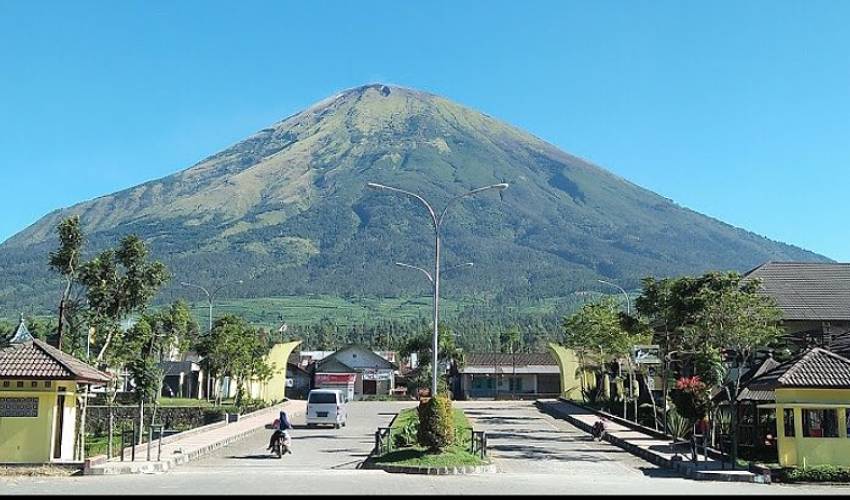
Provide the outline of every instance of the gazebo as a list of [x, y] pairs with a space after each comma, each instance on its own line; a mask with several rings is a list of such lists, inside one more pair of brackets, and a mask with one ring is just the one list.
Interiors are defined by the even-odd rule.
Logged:
[[82, 387], [108, 383], [110, 376], [57, 349], [31, 336], [22, 317], [14, 332], [8, 338], [0, 338], [0, 463], [26, 463], [37, 464], [75, 461], [75, 446], [78, 400]]
[[850, 466], [850, 437], [848, 433], [850, 409], [850, 359], [821, 348], [812, 348], [793, 360], [784, 363], [751, 381], [749, 387], [756, 390], [774, 390], [776, 403], [758, 407], [776, 409], [778, 436], [778, 456], [780, 464], [784, 467], [822, 465], [833, 465]]

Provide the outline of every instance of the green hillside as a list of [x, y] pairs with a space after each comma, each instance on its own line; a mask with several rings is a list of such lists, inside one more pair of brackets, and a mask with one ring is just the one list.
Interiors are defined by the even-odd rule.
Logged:
[[485, 184], [508, 182], [512, 187], [502, 193], [481, 195], [456, 205], [446, 220], [444, 250], [447, 265], [473, 260], [474, 268], [447, 274], [442, 291], [449, 298], [479, 297], [497, 304], [517, 299], [563, 297], [580, 290], [599, 290], [598, 278], [613, 280], [628, 288], [636, 288], [644, 275], [675, 275], [715, 269], [746, 270], [768, 260], [825, 260], [819, 255], [747, 232], [687, 209], [495, 119], [435, 95], [397, 87], [373, 85], [353, 89], [322, 101], [177, 174], [49, 214], [0, 246], [0, 315], [14, 316], [14, 309], [55, 306], [60, 283], [47, 269], [47, 254], [55, 245], [54, 227], [63, 217], [79, 213], [88, 236], [90, 252], [114, 244], [127, 233], [138, 233], [150, 243], [155, 257], [166, 262], [176, 278], [162, 299], [188, 294], [175, 283], [186, 280], [205, 285], [241, 279], [251, 285], [232, 289], [229, 296], [242, 299], [320, 295], [346, 299], [377, 297], [414, 297], [428, 294], [428, 285], [422, 275], [393, 266], [399, 260], [426, 267], [432, 258], [430, 225], [422, 208], [411, 201], [365, 188], [372, 181], [414, 190], [441, 206], [452, 196]]

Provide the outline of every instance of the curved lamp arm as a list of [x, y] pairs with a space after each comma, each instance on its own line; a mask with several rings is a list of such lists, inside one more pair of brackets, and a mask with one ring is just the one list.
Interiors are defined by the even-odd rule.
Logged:
[[197, 288], [198, 289], [202, 290], [206, 295], [209, 301], [213, 298], [209, 291], [205, 288], [199, 285], [192, 284], [187, 282], [181, 282], [180, 284], [185, 287]]
[[409, 191], [372, 182], [368, 182], [367, 186], [372, 189], [389, 191], [406, 195], [416, 199], [426, 207], [431, 217], [435, 230], [440, 226], [435, 212], [429, 203], [422, 197]]
[[495, 189], [500, 190], [504, 190], [509, 187], [509, 183], [500, 183], [475, 189], [463, 194], [451, 198], [443, 210], [438, 220], [438, 225], [441, 225], [446, 213], [453, 203], [466, 197], [470, 197], [483, 192]]
[[432, 284], [434, 280], [431, 274], [426, 270], [420, 267], [411, 265], [406, 263], [396, 262], [395, 264], [400, 267], [402, 267], [417, 270], [423, 273], [428, 279]]

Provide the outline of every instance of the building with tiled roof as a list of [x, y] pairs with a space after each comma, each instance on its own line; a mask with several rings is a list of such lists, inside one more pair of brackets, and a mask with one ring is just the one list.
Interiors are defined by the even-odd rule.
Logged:
[[105, 384], [110, 380], [110, 376], [30, 335], [23, 317], [12, 335], [0, 339], [0, 463], [36, 463], [65, 462], [82, 459], [75, 454], [78, 395], [81, 387], [96, 384]]
[[824, 347], [839, 338], [850, 335], [850, 263], [835, 263], [769, 262], [745, 274], [745, 279], [758, 279], [761, 283], [761, 292], [773, 298], [782, 313], [784, 327], [790, 339], [803, 349], [814, 346]]
[[848, 432], [850, 412], [850, 359], [821, 348], [812, 348], [795, 358], [776, 367], [753, 379], [748, 386], [755, 390], [774, 390], [776, 404], [758, 405], [764, 409], [776, 409], [778, 444], [777, 448], [780, 464], [786, 467], [806, 465], [831, 465], [850, 466], [850, 436]]
[[783, 363], [752, 380], [748, 386], [753, 389], [772, 390], [779, 388], [813, 388], [836, 389], [850, 389], [850, 360], [827, 350], [820, 348], [812, 348], [799, 357]]
[[560, 370], [555, 356], [550, 352], [540, 353], [471, 353], [466, 355], [462, 366], [458, 368], [459, 386], [459, 398], [501, 398], [518, 397], [529, 398], [547, 395], [558, 397], [561, 393]]

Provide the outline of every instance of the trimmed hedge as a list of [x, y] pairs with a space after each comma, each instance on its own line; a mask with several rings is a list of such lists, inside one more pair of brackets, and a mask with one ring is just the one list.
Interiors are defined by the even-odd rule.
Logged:
[[420, 423], [417, 434], [417, 440], [419, 444], [433, 452], [439, 452], [451, 446], [455, 442], [454, 421], [451, 400], [445, 396], [439, 395], [419, 404], [418, 410]]
[[837, 482], [845, 483], [850, 482], [850, 468], [830, 465], [820, 465], [804, 468], [795, 468], [790, 470], [785, 473], [785, 479], [789, 482]]

